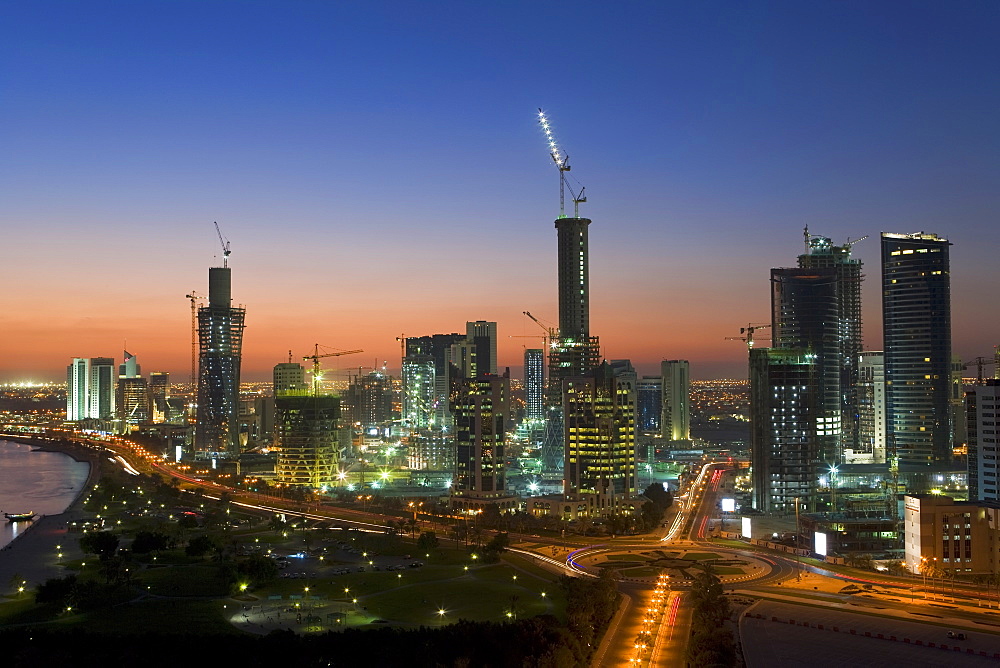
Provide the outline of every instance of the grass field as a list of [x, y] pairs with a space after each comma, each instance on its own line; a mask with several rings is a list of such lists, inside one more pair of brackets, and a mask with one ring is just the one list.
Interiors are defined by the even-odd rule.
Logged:
[[716, 559], [721, 558], [719, 554], [713, 553], [703, 553], [694, 552], [685, 554], [682, 558], [687, 560], [698, 561], [710, 559]]

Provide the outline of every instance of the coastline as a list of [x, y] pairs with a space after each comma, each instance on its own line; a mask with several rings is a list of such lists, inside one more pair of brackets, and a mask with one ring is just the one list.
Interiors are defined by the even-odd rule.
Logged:
[[[79, 462], [88, 464], [88, 476], [73, 500], [62, 513], [45, 516], [31, 523], [30, 527], [0, 550], [0, 592], [9, 593], [11, 579], [17, 574], [27, 580], [30, 589], [50, 578], [63, 576], [65, 569], [57, 562], [77, 559], [83, 556], [75, 538], [67, 538], [69, 523], [84, 516], [83, 500], [100, 478], [102, 471], [101, 455], [75, 443], [27, 437], [20, 435], [0, 435], [0, 439], [34, 446], [38, 450], [64, 454]], [[58, 551], [63, 553], [62, 560], [57, 557]]]

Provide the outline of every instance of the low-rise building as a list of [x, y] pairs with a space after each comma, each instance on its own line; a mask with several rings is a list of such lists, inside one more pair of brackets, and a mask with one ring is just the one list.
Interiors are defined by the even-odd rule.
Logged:
[[936, 570], [961, 574], [997, 573], [1000, 562], [1000, 501], [957, 501], [948, 496], [932, 494], [906, 495], [904, 502], [905, 523], [904, 554], [906, 567], [913, 573], [925, 572], [929, 563]]

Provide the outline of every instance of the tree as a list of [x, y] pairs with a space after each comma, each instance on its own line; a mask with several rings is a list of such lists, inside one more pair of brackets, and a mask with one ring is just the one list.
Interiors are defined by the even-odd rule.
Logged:
[[417, 544], [420, 549], [426, 551], [438, 547], [439, 541], [434, 531], [422, 531], [417, 541]]
[[85, 552], [97, 555], [103, 561], [112, 557], [117, 550], [119, 543], [119, 537], [108, 531], [102, 531], [100, 532], [88, 532], [80, 539], [79, 544], [82, 550]]
[[160, 551], [168, 549], [173, 545], [172, 539], [167, 535], [161, 532], [145, 531], [139, 531], [136, 535], [131, 545], [132, 552], [139, 554], [147, 554], [154, 551]]
[[651, 483], [641, 494], [651, 501], [661, 512], [671, 506], [673, 501], [672, 496], [667, 490], [665, 490], [662, 483]]
[[36, 603], [43, 604], [55, 604], [59, 606], [63, 606], [69, 598], [77, 581], [76, 575], [70, 575], [64, 578], [52, 578], [39, 585], [36, 592]]
[[202, 534], [194, 537], [190, 540], [185, 548], [185, 554], [192, 557], [198, 557], [203, 556], [215, 548], [215, 542], [207, 535]]
[[237, 572], [248, 579], [250, 584], [254, 586], [260, 586], [265, 584], [276, 578], [278, 571], [277, 563], [271, 558], [261, 555], [252, 555], [237, 563]]

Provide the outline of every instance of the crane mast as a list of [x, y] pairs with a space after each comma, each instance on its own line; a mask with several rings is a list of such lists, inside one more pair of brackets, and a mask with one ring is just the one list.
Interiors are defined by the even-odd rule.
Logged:
[[365, 352], [362, 350], [338, 351], [327, 353], [320, 353], [321, 346], [318, 343], [314, 345], [314, 353], [303, 357], [303, 361], [308, 360], [313, 360], [312, 373], [312, 378], [313, 396], [319, 396], [319, 384], [321, 376], [319, 360], [323, 358], [355, 354]]
[[569, 156], [561, 149], [556, 141], [551, 124], [543, 110], [538, 108], [538, 121], [546, 138], [550, 157], [558, 169], [560, 178], [560, 218], [565, 218], [565, 191], [569, 190], [574, 206], [574, 217], [579, 218], [579, 204], [588, 201], [584, 194], [585, 188], [581, 184], [577, 192], [566, 182], [566, 173], [570, 171]]
[[217, 233], [223, 252], [223, 267], [228, 267], [228, 257], [231, 253], [229, 240], [223, 237], [221, 230], [217, 222], [214, 223]]

